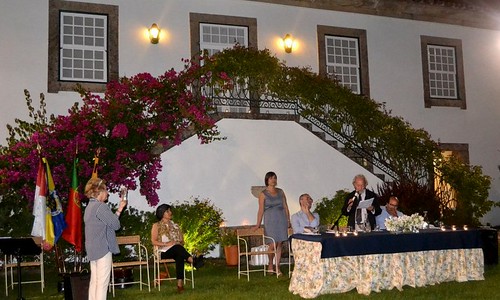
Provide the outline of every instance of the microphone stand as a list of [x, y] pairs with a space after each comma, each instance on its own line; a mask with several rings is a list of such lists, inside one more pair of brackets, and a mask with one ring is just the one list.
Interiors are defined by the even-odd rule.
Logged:
[[[330, 229], [333, 230], [334, 230], [336, 226], [338, 231], [339, 229], [339, 222], [343, 215], [342, 213], [341, 213], [334, 223]], [[356, 202], [356, 207], [359, 203], [359, 196], [358, 192], [355, 192], [353, 199], [354, 200], [353, 205], [354, 205], [357, 200], [358, 202], [357, 204]]]
[[339, 229], [339, 222], [343, 215], [341, 213], [338, 218], [336, 220], [331, 228], [331, 230], [334, 230], [335, 228], [336, 226], [338, 231]]

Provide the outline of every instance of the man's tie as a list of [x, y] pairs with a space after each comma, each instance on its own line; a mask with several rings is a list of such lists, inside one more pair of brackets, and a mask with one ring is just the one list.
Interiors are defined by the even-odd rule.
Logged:
[[[356, 208], [355, 216], [355, 220], [357, 224], [361, 224], [362, 222], [362, 210], [360, 208]], [[359, 203], [361, 200], [361, 195], [358, 194], [357, 197], [358, 198], [354, 201], [357, 201], [357, 205], [359, 205]]]
[[360, 208], [357, 208], [356, 211], [356, 222], [357, 224], [361, 224], [362, 222], [362, 212]]

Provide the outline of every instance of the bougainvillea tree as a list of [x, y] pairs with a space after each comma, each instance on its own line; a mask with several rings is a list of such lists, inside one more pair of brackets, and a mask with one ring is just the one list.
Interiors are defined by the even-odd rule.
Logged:
[[[40, 99], [40, 108], [35, 111], [29, 93], [25, 91], [27, 103], [33, 123], [17, 120], [17, 127], [8, 126], [10, 134], [7, 147], [0, 148], [0, 199], [16, 198], [20, 201], [32, 201], [34, 192], [34, 181], [39, 154], [47, 158], [52, 168], [53, 176], [59, 190], [69, 191], [71, 165], [77, 151], [79, 158], [79, 175], [82, 179], [91, 177], [95, 156], [99, 157], [98, 172], [99, 176], [107, 180], [112, 191], [116, 191], [122, 184], [133, 190], [138, 188], [152, 207], [159, 202], [157, 191], [160, 186], [156, 176], [161, 169], [160, 155], [165, 149], [181, 143], [186, 136], [197, 134], [202, 144], [220, 139], [214, 120], [210, 115], [213, 111], [212, 102], [196, 91], [208, 84], [222, 89], [229, 86], [229, 80], [224, 73], [203, 72], [198, 62], [208, 58], [201, 57], [194, 60], [185, 60], [185, 68], [179, 72], [171, 70], [157, 77], [144, 73], [122, 78], [118, 81], [109, 83], [104, 94], [95, 94], [79, 89], [82, 101], [70, 108], [67, 115], [53, 116], [47, 117], [43, 95]], [[36, 151], [39, 144], [41, 152]]]

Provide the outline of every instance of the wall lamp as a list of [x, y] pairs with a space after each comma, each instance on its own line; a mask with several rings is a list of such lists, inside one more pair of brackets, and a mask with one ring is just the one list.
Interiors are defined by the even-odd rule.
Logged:
[[284, 49], [286, 53], [291, 53], [293, 47], [294, 41], [291, 35], [287, 33], [283, 39], [283, 43]]
[[152, 44], [156, 44], [159, 42], [160, 34], [160, 30], [156, 23], [153, 23], [149, 29], [148, 31], [149, 33], [149, 37], [150, 41]]

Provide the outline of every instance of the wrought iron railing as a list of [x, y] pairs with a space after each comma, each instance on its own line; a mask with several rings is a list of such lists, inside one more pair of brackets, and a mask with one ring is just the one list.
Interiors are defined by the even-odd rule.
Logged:
[[[363, 167], [374, 173], [382, 172], [384, 176], [384, 180], [398, 179], [399, 177], [392, 167], [386, 161], [382, 160], [372, 153], [371, 153], [350, 137], [340, 132], [334, 130], [323, 120], [317, 117], [304, 113], [305, 109], [298, 100], [292, 100], [282, 99], [270, 93], [261, 93], [258, 95], [253, 95], [246, 90], [241, 88], [235, 88], [232, 90], [217, 94], [212, 93], [213, 89], [205, 88], [203, 94], [212, 99], [214, 105], [219, 112], [232, 112], [243, 113], [266, 114], [287, 114], [296, 115], [310, 123], [321, 132], [323, 132], [340, 146], [351, 151], [368, 163], [364, 165], [361, 161], [351, 158]], [[344, 151], [345, 155], [349, 156], [346, 152]]]
[[[331, 137], [336, 141], [342, 144], [344, 147], [349, 149], [372, 164], [384, 173], [393, 179], [397, 179], [399, 177], [389, 164], [382, 160], [381, 160], [365, 149], [354, 140], [341, 133], [335, 131], [324, 121], [320, 119], [313, 116], [301, 113], [303, 109], [299, 102], [297, 104], [298, 110], [298, 114], [323, 132]], [[372, 170], [373, 173], [376, 170]]]
[[236, 112], [245, 112], [266, 113], [283, 113], [296, 114], [298, 110], [297, 105], [297, 101], [293, 101], [280, 99], [273, 95], [268, 93], [262, 93], [259, 95], [255, 95], [242, 88], [236, 87], [223, 93], [214, 94], [212, 89], [204, 86], [203, 94], [213, 100], [213, 104], [217, 107], [218, 111], [229, 112], [233, 111]]

